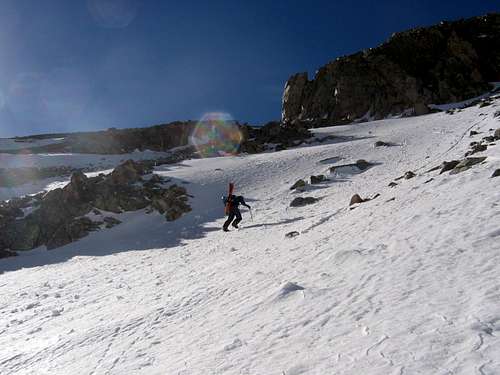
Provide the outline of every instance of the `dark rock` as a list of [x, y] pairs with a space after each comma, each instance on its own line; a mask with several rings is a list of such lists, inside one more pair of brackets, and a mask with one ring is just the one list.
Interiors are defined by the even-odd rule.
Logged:
[[500, 110], [497, 110], [493, 115], [494, 118], [496, 118], [500, 117]]
[[389, 146], [392, 145], [383, 141], [377, 141], [374, 143], [374, 147], [378, 147]]
[[186, 194], [186, 190], [184, 187], [173, 185], [166, 190], [160, 193], [155, 195], [152, 199], [151, 206], [166, 217], [167, 221], [171, 221], [175, 220], [179, 218], [185, 213], [191, 211], [191, 208], [187, 202], [188, 198]]
[[497, 42], [500, 38], [500, 14], [493, 13], [488, 15], [454, 22], [443, 22], [435, 26], [414, 29], [394, 34], [387, 42], [378, 47], [338, 58], [318, 70], [313, 79], [309, 80], [307, 73], [300, 73], [290, 77], [285, 86], [282, 107], [282, 121], [287, 124], [311, 127], [348, 123], [364, 117], [367, 112], [377, 120], [388, 115], [410, 111], [417, 115], [428, 113], [427, 103], [443, 103], [456, 102], [471, 98], [488, 91], [490, 87], [488, 82], [497, 80], [500, 75], [500, 67], [499, 60], [500, 48]]
[[495, 141], [495, 137], [493, 136], [486, 136], [481, 139], [484, 141], [490, 143]]
[[311, 184], [318, 184], [323, 182], [327, 180], [326, 176], [324, 175], [312, 175], [311, 177], [310, 175], [310, 180]]
[[451, 174], [455, 174], [460, 173], [469, 169], [473, 166], [486, 160], [486, 157], [470, 157], [460, 161], [450, 173]]
[[465, 154], [466, 157], [473, 154], [487, 150], [487, 145], [485, 144], [477, 144], [473, 146], [472, 149]]
[[68, 244], [84, 237], [91, 231], [99, 230], [99, 225], [90, 219], [86, 217], [80, 217], [82, 218], [77, 218], [67, 223], [65, 223], [58, 228], [51, 237], [46, 244], [48, 250], [54, 249]]
[[494, 135], [495, 140], [500, 140], [500, 128], [499, 128], [495, 130]]
[[480, 134], [476, 131], [472, 130], [471, 130], [469, 134], [470, 137]]
[[361, 198], [358, 194], [354, 194], [356, 195], [353, 195], [350, 201], [350, 204], [348, 205], [352, 206], [352, 205], [365, 202], [365, 200]]
[[290, 294], [294, 292], [300, 291], [306, 289], [303, 287], [293, 282], [286, 282], [285, 284], [281, 286], [277, 296], [278, 299], [287, 297]]
[[42, 233], [40, 225], [31, 217], [25, 220], [16, 220], [7, 225], [2, 231], [2, 237], [0, 241], [3, 246], [15, 251], [22, 250], [29, 250], [39, 246]]
[[285, 237], [290, 238], [292, 238], [298, 236], [300, 233], [297, 231], [292, 231], [287, 233], [286, 232]]
[[415, 177], [416, 175], [415, 173], [411, 171], [407, 171], [404, 175], [405, 180], [406, 179], [410, 179]]
[[114, 184], [128, 184], [136, 182], [141, 180], [142, 178], [141, 176], [145, 174], [145, 170], [141, 164], [133, 161], [134, 160], [129, 160], [115, 168], [111, 175], [111, 179]]
[[453, 169], [458, 165], [460, 161], [456, 160], [451, 160], [453, 161], [444, 161], [441, 165], [441, 169], [439, 174], [441, 174], [445, 172]]
[[290, 188], [290, 190], [296, 190], [294, 189], [301, 190], [306, 187], [306, 182], [304, 180], [300, 179], [294, 183]]
[[491, 177], [493, 178], [495, 177], [499, 177], [500, 175], [500, 169], [496, 169], [493, 173]]
[[297, 197], [290, 203], [290, 207], [300, 207], [308, 205], [313, 204], [319, 201], [319, 199], [312, 197]]
[[363, 159], [360, 159], [356, 161], [355, 165], [362, 171], [363, 171], [371, 167], [372, 165], [372, 164]]
[[390, 182], [388, 186], [390, 187], [394, 187], [398, 185], [396, 182], [391, 182], [391, 184]]

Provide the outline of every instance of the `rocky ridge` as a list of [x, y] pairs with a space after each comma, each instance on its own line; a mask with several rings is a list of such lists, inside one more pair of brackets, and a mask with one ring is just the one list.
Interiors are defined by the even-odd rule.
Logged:
[[347, 123], [372, 119], [378, 119], [395, 114], [418, 115], [429, 113], [429, 104], [457, 102], [477, 96], [489, 90], [489, 82], [500, 81], [500, 14], [493, 13], [484, 16], [451, 22], [442, 22], [438, 25], [425, 28], [418, 28], [394, 34], [387, 42], [378, 47], [339, 58], [320, 68], [313, 79], [309, 80], [307, 72], [295, 74], [286, 82], [282, 105], [282, 121], [288, 125], [312, 127]]
[[168, 181], [163, 180], [160, 176], [154, 174], [146, 178], [152, 171], [150, 164], [129, 160], [115, 168], [111, 174], [87, 177], [81, 171], [73, 173], [69, 184], [64, 187], [35, 195], [23, 197], [0, 203], [0, 257], [14, 255], [14, 251], [29, 250], [44, 245], [50, 250], [75, 241], [102, 227], [109, 228], [121, 222], [109, 214], [105, 216], [104, 212], [116, 214], [144, 209], [148, 212], [157, 211], [165, 216], [167, 221], [176, 220], [191, 209], [188, 203], [188, 196], [185, 188], [174, 184], [167, 186]]

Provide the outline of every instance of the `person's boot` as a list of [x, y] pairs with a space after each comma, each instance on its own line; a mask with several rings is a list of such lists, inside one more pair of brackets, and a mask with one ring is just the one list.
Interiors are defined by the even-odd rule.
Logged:
[[228, 228], [224, 227], [223, 228], [224, 233], [225, 232], [229, 232]]
[[232, 224], [233, 227], [237, 229], [239, 229], [238, 225], [236, 224]]

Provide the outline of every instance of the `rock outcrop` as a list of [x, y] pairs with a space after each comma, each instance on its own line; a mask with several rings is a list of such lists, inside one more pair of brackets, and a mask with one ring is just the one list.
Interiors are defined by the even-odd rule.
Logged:
[[[147, 208], [151, 211], [155, 210], [164, 215], [167, 221], [175, 220], [190, 210], [186, 188], [175, 185], [165, 186], [162, 179], [156, 175], [145, 181], [145, 176], [152, 171], [147, 163], [140, 163], [129, 160], [119, 166], [110, 174], [90, 178], [81, 172], [73, 173], [70, 183], [64, 187], [31, 197], [22, 198], [0, 203], [0, 250], [18, 251], [31, 249], [44, 245], [49, 249], [57, 248], [77, 240], [102, 227], [110, 228], [121, 223], [118, 219], [109, 216], [93, 221], [95, 215], [102, 215], [100, 211], [119, 213]], [[31, 211], [25, 215], [26, 210]]]
[[318, 70], [314, 78], [309, 81], [307, 73], [300, 73], [291, 77], [286, 84], [283, 96], [282, 120], [285, 124], [312, 127], [347, 123], [368, 118], [379, 119], [391, 114], [424, 114], [429, 111], [428, 104], [456, 102], [476, 96], [490, 89], [488, 82], [500, 80], [500, 14], [493, 14], [452, 22], [442, 22], [438, 25], [425, 28], [418, 28], [394, 34], [387, 42], [378, 47], [336, 59]]

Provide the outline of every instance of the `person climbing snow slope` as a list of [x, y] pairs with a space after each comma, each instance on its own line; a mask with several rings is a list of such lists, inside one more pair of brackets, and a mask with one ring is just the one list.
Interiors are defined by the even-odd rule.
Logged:
[[238, 224], [241, 222], [242, 218], [239, 206], [242, 205], [250, 209], [251, 208], [245, 201], [243, 196], [235, 196], [233, 193], [234, 185], [230, 184], [228, 197], [223, 197], [223, 201], [225, 205], [225, 210], [228, 217], [223, 226], [223, 231], [229, 231], [228, 227], [232, 223], [233, 228], [238, 228]]

